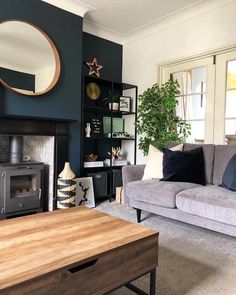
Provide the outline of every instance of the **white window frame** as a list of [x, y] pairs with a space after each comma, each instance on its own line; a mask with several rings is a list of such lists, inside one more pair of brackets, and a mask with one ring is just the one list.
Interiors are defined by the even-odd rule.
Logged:
[[182, 59], [170, 62], [164, 63], [158, 66], [158, 82], [163, 83], [170, 79], [170, 75], [173, 73], [182, 71], [198, 67], [207, 66], [207, 95], [206, 102], [205, 125], [205, 134], [204, 143], [225, 144], [225, 110], [226, 98], [225, 100], [226, 82], [227, 75], [226, 66], [228, 61], [236, 59], [236, 45], [232, 45], [227, 47], [226, 47], [192, 57]]
[[176, 64], [172, 64], [165, 66], [160, 66], [160, 83], [163, 83], [170, 79], [171, 74], [174, 73], [200, 67], [207, 67], [207, 81], [206, 98], [207, 96], [206, 102], [205, 125], [204, 139], [204, 143], [212, 143], [214, 139], [214, 123], [213, 125], [214, 119], [214, 105], [214, 80], [215, 72], [214, 57], [212, 56], [210, 57], [202, 58], [191, 61], [183, 61]]
[[216, 130], [215, 134], [214, 143], [216, 144], [220, 144], [224, 143], [225, 139], [225, 120], [226, 100], [226, 96], [225, 98], [226, 91], [227, 85], [226, 87], [227, 81], [227, 72], [226, 68], [227, 66], [227, 62], [236, 59], [236, 50], [220, 54], [216, 56], [216, 76], [215, 80], [216, 85], [215, 102], [215, 130]]

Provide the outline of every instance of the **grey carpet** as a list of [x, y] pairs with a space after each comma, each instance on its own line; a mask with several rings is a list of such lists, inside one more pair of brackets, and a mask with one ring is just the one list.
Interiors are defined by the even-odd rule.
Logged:
[[[144, 221], [140, 224], [160, 231], [159, 256], [159, 264], [157, 274], [157, 281], [158, 295], [232, 295], [236, 295], [236, 239], [231, 237], [207, 230], [148, 213], [143, 213]], [[136, 222], [136, 213], [132, 208], [112, 202], [105, 201], [97, 206], [97, 210], [131, 221]], [[149, 284], [148, 275], [136, 281], [135, 284], [143, 288], [147, 293]], [[125, 288], [122, 288], [111, 293], [113, 295], [130, 295], [135, 294]]]

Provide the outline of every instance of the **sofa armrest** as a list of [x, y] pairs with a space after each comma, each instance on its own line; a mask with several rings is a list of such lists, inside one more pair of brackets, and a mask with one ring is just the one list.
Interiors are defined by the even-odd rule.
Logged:
[[128, 197], [126, 194], [126, 187], [128, 183], [135, 181], [141, 180], [143, 176], [144, 172], [145, 165], [128, 165], [122, 167], [122, 171], [123, 189], [125, 203], [128, 203]]

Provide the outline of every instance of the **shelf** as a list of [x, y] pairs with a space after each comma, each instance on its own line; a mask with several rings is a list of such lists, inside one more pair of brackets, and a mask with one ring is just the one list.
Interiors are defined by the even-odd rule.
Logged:
[[96, 169], [96, 170], [100, 169], [98, 170], [109, 170], [110, 168], [113, 169], [117, 168], [117, 169], [121, 168], [125, 166], [129, 166], [127, 165], [119, 165], [121, 166], [116, 165], [114, 166], [102, 166], [98, 167], [100, 166], [96, 167], [85, 167], [82, 169], [89, 170]]
[[[113, 197], [114, 193], [114, 188], [122, 183], [121, 177], [122, 171], [122, 167], [127, 166], [126, 164], [118, 166], [110, 159], [111, 157], [112, 148], [122, 148], [123, 152], [127, 154], [127, 159], [128, 163], [136, 164], [137, 137], [136, 132], [135, 123], [137, 119], [138, 93], [138, 87], [127, 83], [123, 83], [120, 81], [111, 81], [87, 75], [82, 75], [82, 93], [81, 116], [82, 114], [81, 125], [82, 142], [81, 149], [81, 175], [84, 176], [91, 173], [95, 179], [96, 174], [103, 173], [107, 178], [106, 182], [107, 188], [107, 195], [103, 197]], [[109, 109], [109, 105], [102, 100], [107, 97], [131, 97], [131, 111], [127, 112]], [[110, 166], [84, 167], [84, 163], [85, 155], [93, 154], [97, 155], [98, 159], [105, 159], [109, 158], [109, 162], [107, 161], [104, 163], [112, 165]], [[131, 138], [106, 137], [109, 135], [113, 136], [117, 135], [111, 132], [117, 131], [127, 129], [128, 134], [132, 136]], [[94, 83], [98, 85], [99, 89], [95, 87], [96, 94], [97, 100], [92, 100], [90, 90], [86, 87], [90, 83]], [[85, 130], [87, 122], [91, 124], [91, 137], [85, 137]], [[114, 130], [115, 120], [120, 121], [124, 120], [123, 128], [117, 123], [118, 128]], [[94, 163], [94, 165], [99, 165], [98, 163]], [[105, 119], [104, 117], [109, 117]]]
[[94, 169], [99, 170], [109, 170], [107, 169], [111, 167], [109, 166], [99, 166], [97, 167], [85, 167], [82, 169], [86, 170], [90, 170]]
[[135, 141], [135, 138], [124, 138], [108, 137], [84, 137], [85, 140], [124, 140]]
[[103, 113], [113, 115], [134, 115], [137, 113], [133, 112], [126, 112], [114, 110], [112, 110], [105, 108], [94, 106], [86, 106], [85, 104], [84, 109], [85, 112], [89, 112], [93, 113], [95, 112], [99, 113]]
[[114, 84], [114, 87], [117, 88], [121, 89], [122, 90], [126, 90], [136, 88], [138, 87], [136, 85], [128, 84], [129, 83], [116, 82], [109, 80], [102, 79], [97, 77], [91, 76], [85, 74], [83, 75], [86, 80], [89, 80], [94, 81], [94, 82], [103, 84], [103, 83], [107, 84], [105, 83], [110, 83]]

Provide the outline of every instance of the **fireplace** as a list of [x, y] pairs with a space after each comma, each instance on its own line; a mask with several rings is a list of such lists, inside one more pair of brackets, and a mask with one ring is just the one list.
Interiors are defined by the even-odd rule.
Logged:
[[64, 163], [68, 161], [68, 144], [69, 140], [70, 124], [78, 122], [72, 120], [39, 118], [11, 117], [1, 117], [0, 120], [0, 218], [8, 218], [16, 216], [34, 213], [56, 209], [56, 189], [57, 177], [64, 167]]
[[43, 205], [42, 201], [43, 175], [43, 163], [34, 163], [19, 163], [18, 164], [12, 163], [0, 164], [0, 218], [2, 219], [28, 214], [37, 213], [42, 211]]

